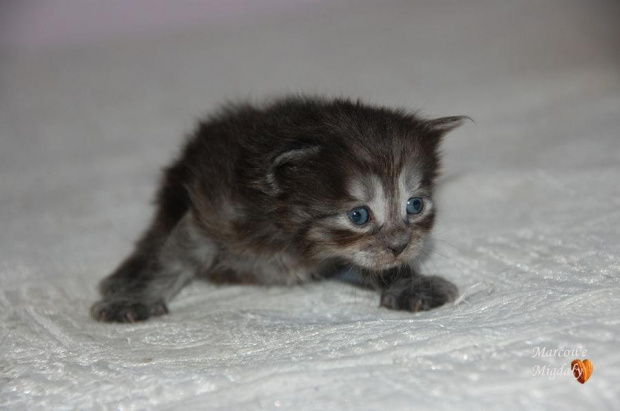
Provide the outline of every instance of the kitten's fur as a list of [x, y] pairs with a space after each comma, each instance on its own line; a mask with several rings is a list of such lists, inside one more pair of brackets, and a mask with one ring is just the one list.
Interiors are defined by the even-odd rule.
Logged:
[[[166, 313], [166, 303], [196, 274], [201, 274], [218, 283], [292, 284], [328, 275], [344, 265], [355, 266], [382, 291], [381, 304], [388, 308], [414, 311], [431, 309], [453, 300], [457, 295], [457, 288], [445, 279], [418, 275], [414, 267], [434, 222], [433, 188], [439, 167], [438, 146], [443, 135], [463, 122], [464, 117], [449, 117], [431, 120], [391, 109], [373, 107], [345, 99], [327, 100], [314, 98], [290, 97], [262, 107], [239, 105], [228, 107], [201, 124], [187, 143], [179, 159], [167, 168], [156, 199], [157, 210], [152, 223], [137, 244], [135, 251], [99, 286], [103, 299], [92, 306], [91, 315], [99, 321], [135, 322]], [[353, 224], [346, 213], [360, 206], [367, 206], [371, 221], [361, 226]], [[425, 206], [419, 214], [407, 215], [406, 206], [410, 197], [423, 197]]]

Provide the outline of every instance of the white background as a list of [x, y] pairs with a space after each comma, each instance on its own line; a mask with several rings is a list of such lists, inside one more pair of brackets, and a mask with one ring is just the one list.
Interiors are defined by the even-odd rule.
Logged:
[[[269, 2], [261, 8], [254, 2], [153, 2], [3, 2], [0, 65], [0, 406], [8, 408], [199, 408], [370, 409], [453, 408], [612, 409], [620, 400], [620, 250], [620, 31], [617, 1], [349, 1]], [[445, 139], [445, 168], [438, 200], [437, 252], [425, 265], [427, 273], [443, 275], [458, 284], [464, 297], [456, 304], [418, 315], [379, 309], [377, 295], [334, 281], [292, 288], [217, 287], [195, 282], [170, 305], [171, 315], [134, 325], [103, 325], [88, 319], [88, 308], [97, 297], [95, 284], [124, 257], [151, 214], [150, 202], [160, 167], [170, 160], [197, 118], [228, 99], [259, 99], [291, 90], [360, 97], [374, 103], [417, 109], [434, 116], [466, 114], [475, 119]], [[595, 371], [583, 387], [570, 376], [532, 376], [534, 366], [566, 367], [573, 358], [532, 358], [534, 347], [586, 349]]]

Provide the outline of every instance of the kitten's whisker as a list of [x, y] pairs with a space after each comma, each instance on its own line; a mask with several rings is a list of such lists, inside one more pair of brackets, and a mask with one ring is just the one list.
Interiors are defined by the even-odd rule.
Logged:
[[443, 244], [441, 245], [445, 245], [454, 249], [457, 251], [461, 252], [465, 252], [465, 250], [461, 248], [455, 243], [449, 241], [441, 238], [433, 237], [433, 241], [434, 240]]

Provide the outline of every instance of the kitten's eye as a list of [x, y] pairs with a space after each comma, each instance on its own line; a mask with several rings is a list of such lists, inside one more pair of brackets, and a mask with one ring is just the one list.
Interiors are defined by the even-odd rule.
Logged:
[[354, 224], [358, 225], [362, 225], [369, 221], [369, 213], [368, 209], [364, 207], [360, 207], [352, 210], [347, 213], [348, 217]]
[[413, 197], [408, 200], [406, 209], [408, 214], [419, 214], [422, 210], [424, 206], [424, 201], [422, 197]]

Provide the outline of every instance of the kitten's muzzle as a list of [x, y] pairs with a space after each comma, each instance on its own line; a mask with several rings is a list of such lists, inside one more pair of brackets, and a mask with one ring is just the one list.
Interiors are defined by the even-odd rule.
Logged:
[[408, 242], [403, 242], [393, 243], [389, 245], [388, 244], [388, 249], [392, 251], [395, 257], [396, 256], [400, 255], [407, 247], [409, 243]]
[[392, 252], [395, 257], [399, 256], [409, 245], [410, 239], [409, 233], [403, 230], [400, 230], [393, 232], [387, 237], [385, 242], [386, 248]]

